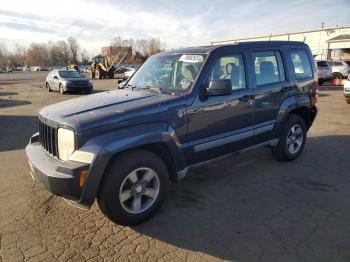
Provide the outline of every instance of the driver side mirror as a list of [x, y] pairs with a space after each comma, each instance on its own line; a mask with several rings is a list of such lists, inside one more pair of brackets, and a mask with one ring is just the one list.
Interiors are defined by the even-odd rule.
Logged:
[[58, 76], [55, 76], [52, 78], [57, 79], [58, 79]]
[[231, 80], [229, 79], [221, 79], [217, 80], [211, 80], [207, 89], [206, 88], [206, 92], [207, 96], [214, 96], [231, 95], [232, 93], [232, 87]]

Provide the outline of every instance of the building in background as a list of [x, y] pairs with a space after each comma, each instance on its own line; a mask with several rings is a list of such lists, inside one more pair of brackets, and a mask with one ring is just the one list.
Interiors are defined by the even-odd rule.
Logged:
[[215, 41], [211, 42], [212, 45], [225, 44], [229, 44], [241, 42], [254, 41], [284, 40], [291, 41], [300, 41], [304, 42], [308, 44], [316, 60], [326, 59], [329, 60], [338, 60], [336, 59], [350, 60], [350, 26], [338, 26], [331, 28], [324, 28], [316, 30], [305, 31], [299, 32], [271, 35], [260, 36], [256, 37], [242, 38], [226, 40]]

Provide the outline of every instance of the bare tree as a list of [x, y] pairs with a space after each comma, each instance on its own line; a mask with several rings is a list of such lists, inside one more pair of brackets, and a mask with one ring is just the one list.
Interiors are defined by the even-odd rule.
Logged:
[[25, 61], [26, 53], [27, 51], [25, 47], [17, 43], [16, 42], [15, 49], [13, 56], [13, 63], [17, 66], [19, 66], [24, 65]]
[[0, 67], [5, 67], [7, 63], [8, 57], [8, 52], [6, 47], [5, 44], [0, 42]]
[[48, 48], [46, 44], [44, 44], [32, 43], [28, 49], [27, 52], [25, 60], [25, 63], [29, 65], [42, 66], [48, 65], [50, 62], [50, 57]]
[[153, 38], [149, 40], [148, 44], [148, 48], [147, 52], [148, 56], [154, 55], [155, 54], [161, 52], [161, 49], [160, 42], [159, 38], [155, 39], [157, 38]]
[[77, 64], [78, 62], [78, 54], [80, 47], [77, 39], [73, 37], [69, 37], [67, 40], [71, 56], [71, 59], [73, 63]]
[[139, 53], [141, 55], [145, 56], [147, 54], [147, 50], [148, 42], [146, 39], [137, 39], [135, 42], [135, 51]]
[[89, 64], [89, 57], [87, 53], [87, 50], [85, 49], [83, 49], [80, 55], [81, 56], [81, 60], [82, 64]]
[[60, 65], [67, 64], [70, 59], [71, 61], [71, 58], [68, 44], [65, 41], [61, 40], [56, 43], [57, 49], [58, 57], [60, 57]]

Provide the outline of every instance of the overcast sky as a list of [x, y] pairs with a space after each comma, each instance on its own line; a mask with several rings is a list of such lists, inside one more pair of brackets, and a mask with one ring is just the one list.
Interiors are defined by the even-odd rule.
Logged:
[[5, 43], [10, 49], [16, 41], [27, 47], [32, 42], [46, 42], [50, 40], [58, 40], [73, 36], [79, 40], [81, 46], [86, 48], [90, 54], [99, 53], [100, 47], [108, 44], [113, 36], [120, 36], [124, 38], [146, 38], [157, 37], [166, 42], [166, 49], [188, 46], [210, 44], [210, 41], [261, 35], [291, 32], [320, 28], [323, 21], [327, 27], [338, 25], [350, 25], [350, 0], [330, 0], [306, 1], [302, 0], [284, 1], [261, 1], [197, 0], [176, 0], [172, 1], [160, 0], [129, 0], [125, 1], [99, 0], [63, 0], [55, 1], [23, 0], [10, 0], [0, 6], [0, 42]]

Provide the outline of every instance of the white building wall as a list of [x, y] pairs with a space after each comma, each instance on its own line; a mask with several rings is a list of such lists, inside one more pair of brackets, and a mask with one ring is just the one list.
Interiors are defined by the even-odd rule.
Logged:
[[226, 44], [238, 42], [255, 41], [281, 40], [298, 41], [304, 42], [308, 44], [313, 54], [319, 59], [326, 59], [327, 53], [328, 48], [333, 49], [341, 49], [350, 48], [350, 42], [329, 43], [329, 48], [327, 41], [339, 35], [350, 34], [350, 27], [338, 27], [334, 28], [321, 29], [310, 31], [290, 33], [275, 35], [271, 35], [247, 38], [243, 38], [212, 42], [213, 45], [220, 44]]

